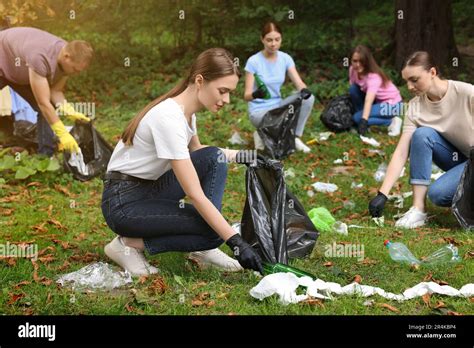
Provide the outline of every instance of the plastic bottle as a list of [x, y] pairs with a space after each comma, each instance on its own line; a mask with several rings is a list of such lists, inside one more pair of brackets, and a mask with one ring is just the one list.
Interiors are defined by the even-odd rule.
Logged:
[[401, 243], [397, 242], [393, 243], [388, 240], [384, 240], [384, 245], [388, 248], [389, 252], [390, 255], [393, 260], [397, 262], [403, 262], [408, 263], [412, 265], [418, 265], [421, 263], [420, 262], [403, 243]]
[[270, 274], [282, 272], [285, 273], [292, 273], [299, 277], [307, 276], [314, 280], [318, 279], [313, 275], [311, 274], [291, 266], [278, 263], [272, 264], [267, 262], [263, 262], [263, 267], [265, 275], [266, 274]]
[[432, 265], [437, 264], [460, 261], [461, 258], [458, 254], [458, 249], [452, 244], [448, 244], [434, 252], [421, 262], [424, 264]]
[[254, 74], [257, 86], [258, 89], [262, 88], [265, 91], [265, 95], [263, 99], [270, 99], [271, 97], [270, 93], [266, 85], [265, 84], [261, 79], [258, 74]]
[[375, 173], [374, 174], [374, 179], [378, 182], [380, 182], [384, 180], [386, 173], [387, 168], [387, 164], [385, 163], [383, 163], [379, 165]]

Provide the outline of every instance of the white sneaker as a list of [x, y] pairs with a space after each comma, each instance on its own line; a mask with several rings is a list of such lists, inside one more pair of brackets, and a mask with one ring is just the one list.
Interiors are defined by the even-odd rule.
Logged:
[[191, 252], [187, 258], [197, 263], [200, 267], [204, 269], [210, 267], [215, 267], [221, 269], [225, 271], [234, 272], [242, 271], [243, 269], [237, 260], [230, 257], [219, 249], [211, 249], [211, 250]]
[[304, 144], [302, 140], [298, 137], [296, 137], [295, 140], [295, 144], [296, 150], [301, 151], [305, 153], [309, 153], [311, 150], [308, 146]]
[[265, 145], [264, 145], [263, 141], [259, 135], [257, 131], [256, 130], [253, 134], [254, 140], [255, 149], [259, 150], [263, 150], [265, 149]]
[[104, 251], [107, 256], [119, 265], [126, 270], [133, 276], [142, 276], [147, 275], [159, 273], [159, 269], [149, 264], [145, 258], [144, 253], [135, 248], [124, 245], [120, 236], [117, 236], [109, 243], [104, 247]]
[[416, 207], [412, 206], [400, 219], [396, 221], [395, 226], [396, 227], [398, 227], [410, 229], [416, 228], [424, 225], [426, 221], [427, 217], [427, 214], [417, 209]]
[[398, 136], [401, 132], [402, 120], [400, 117], [393, 117], [391, 123], [388, 127], [388, 135], [394, 137], [394, 136]]

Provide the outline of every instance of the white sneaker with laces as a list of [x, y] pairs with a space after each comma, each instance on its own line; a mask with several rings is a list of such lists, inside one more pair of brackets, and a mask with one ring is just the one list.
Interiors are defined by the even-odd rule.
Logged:
[[388, 127], [388, 135], [393, 137], [397, 136], [401, 133], [402, 119], [399, 117], [393, 117], [391, 123]]
[[196, 263], [203, 269], [210, 267], [218, 268], [225, 271], [232, 272], [236, 272], [244, 270], [241, 266], [238, 261], [230, 257], [219, 249], [214, 249], [202, 251], [191, 252], [187, 258]]
[[264, 145], [263, 141], [259, 135], [257, 131], [256, 130], [253, 134], [254, 140], [255, 149], [259, 150], [263, 150], [265, 149], [265, 145]]
[[425, 223], [427, 218], [427, 214], [417, 209], [416, 207], [412, 206], [400, 219], [396, 221], [395, 226], [395, 227], [399, 227], [408, 229], [412, 229], [423, 226]]
[[298, 137], [296, 137], [295, 140], [295, 146], [297, 151], [301, 151], [305, 153], [309, 153], [311, 150], [308, 146], [304, 144], [302, 140]]
[[126, 270], [133, 276], [141, 276], [154, 274], [159, 273], [159, 269], [149, 264], [146, 259], [143, 253], [135, 248], [124, 245], [122, 240], [120, 236], [117, 236], [109, 243], [104, 247], [104, 251], [107, 256], [119, 265]]

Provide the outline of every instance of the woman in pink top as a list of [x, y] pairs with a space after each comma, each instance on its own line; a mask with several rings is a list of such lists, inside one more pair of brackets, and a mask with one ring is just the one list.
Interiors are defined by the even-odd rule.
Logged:
[[358, 45], [353, 50], [351, 56], [351, 65], [349, 69], [350, 94], [355, 111], [353, 118], [354, 122], [358, 125], [358, 132], [362, 135], [366, 134], [369, 126], [375, 125], [380, 126], [389, 126], [388, 133], [391, 136], [399, 136], [402, 123], [400, 116], [402, 108], [402, 99], [398, 90], [385, 74], [375, 61], [369, 49], [362, 45]]

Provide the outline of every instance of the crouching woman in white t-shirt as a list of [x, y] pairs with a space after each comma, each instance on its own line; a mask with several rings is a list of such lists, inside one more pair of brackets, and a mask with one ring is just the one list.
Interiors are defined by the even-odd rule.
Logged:
[[[237, 150], [225, 150], [201, 144], [196, 131], [195, 113], [206, 109], [215, 113], [230, 101], [230, 92], [237, 87], [239, 72], [230, 53], [223, 49], [214, 48], [202, 52], [194, 62], [186, 79], [168, 93], [154, 100], [134, 117], [125, 130], [111, 157], [105, 177], [102, 201], [102, 211], [108, 225], [118, 236], [104, 247], [107, 256], [135, 276], [157, 273], [158, 269], [149, 264], [144, 256], [144, 251], [154, 254], [170, 251], [191, 252], [189, 258], [203, 266], [212, 266], [229, 271], [240, 271], [243, 267], [262, 272], [261, 258], [232, 228], [220, 213], [227, 172], [227, 161], [235, 160]], [[224, 241], [228, 244], [239, 262], [217, 249]], [[185, 195], [192, 204], [184, 203]]]
[[[470, 149], [474, 144], [474, 86], [464, 82], [441, 79], [438, 75], [438, 70], [427, 52], [420, 51], [414, 53], [408, 58], [402, 71], [403, 78], [407, 81], [408, 89], [416, 95], [409, 103], [405, 119], [402, 135], [388, 167], [386, 176], [377, 196], [369, 203], [369, 210], [372, 216], [380, 216], [387, 200], [387, 196], [398, 178], [409, 156], [410, 159], [410, 182], [413, 188], [413, 206], [396, 222], [395, 226], [405, 228], [416, 228], [425, 224], [427, 216], [425, 209], [425, 201], [426, 195], [437, 206], [449, 207], [452, 203], [453, 198], [466, 164]], [[432, 162], [446, 172], [431, 184]]]

